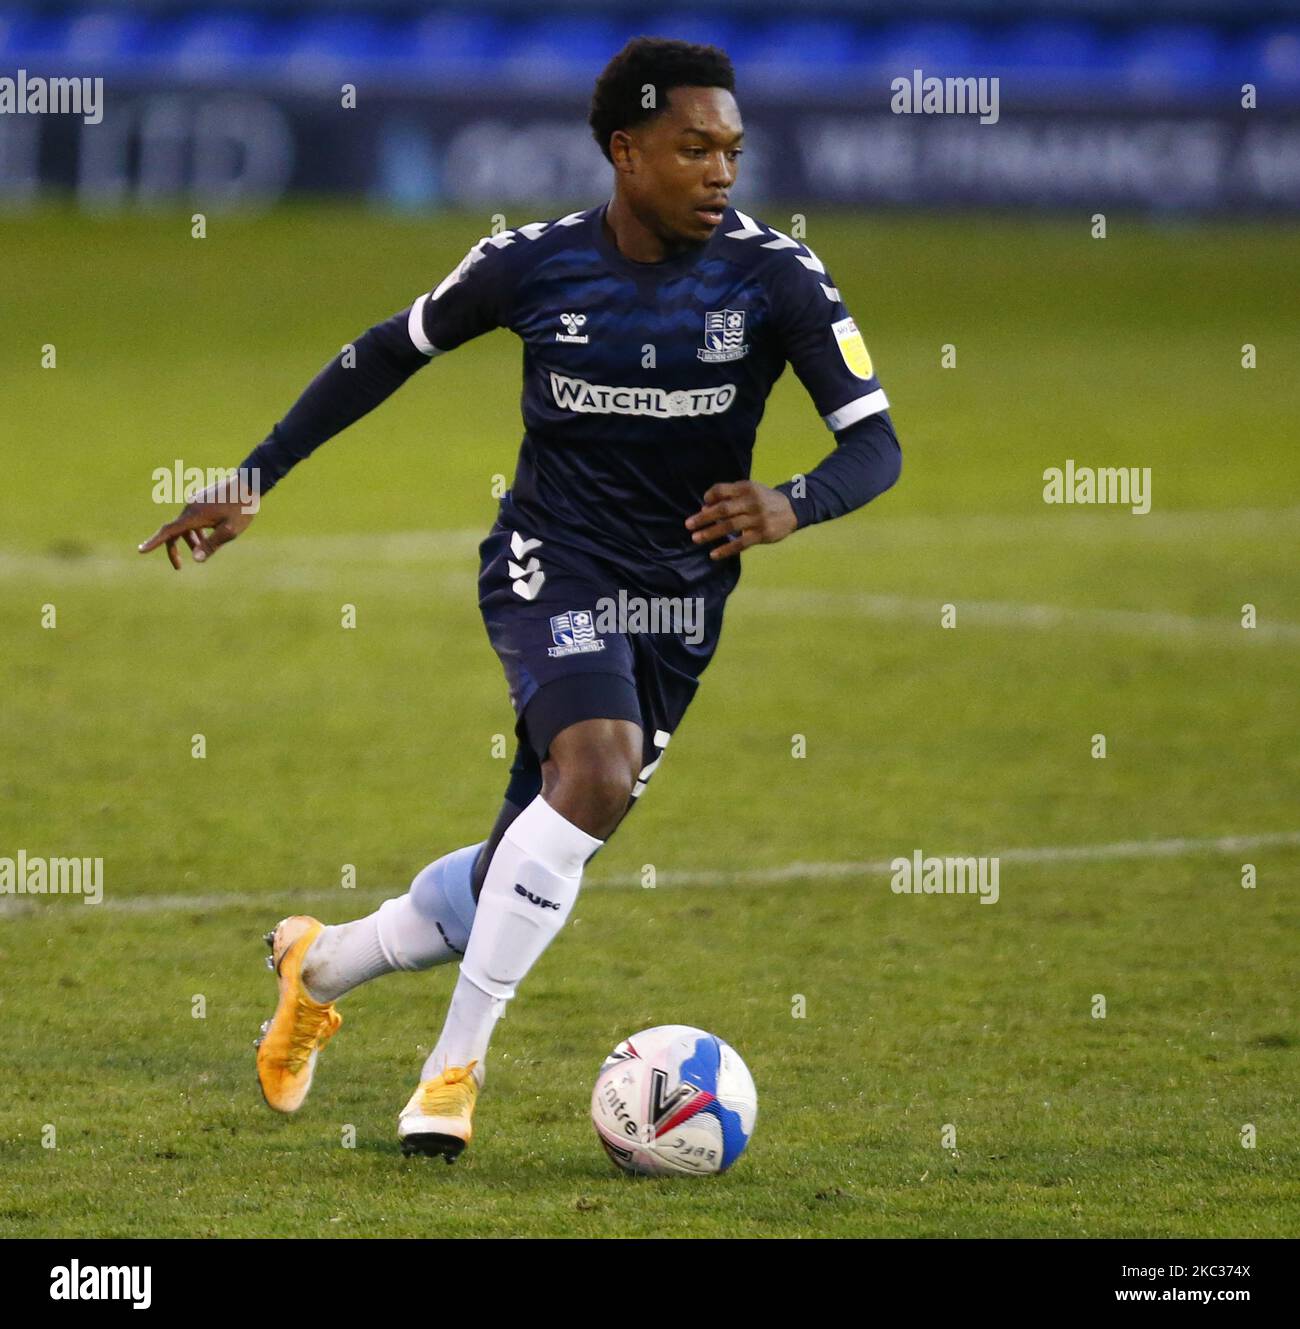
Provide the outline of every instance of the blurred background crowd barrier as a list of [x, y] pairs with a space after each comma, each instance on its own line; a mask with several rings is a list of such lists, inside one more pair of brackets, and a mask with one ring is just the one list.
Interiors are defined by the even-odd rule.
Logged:
[[[1150, 0], [1139, 7], [1093, 0], [995, 4], [973, 0], [775, 4], [722, 0], [692, 7], [647, 9], [560, 0], [545, 4], [482, 0], [471, 7], [373, 2], [295, 4], [261, 0], [198, 6], [176, 3], [9, 5], [0, 0], [0, 76], [103, 78], [104, 116], [98, 124], [70, 115], [0, 113], [0, 206], [19, 207], [63, 191], [88, 208], [115, 209], [188, 199], [211, 208], [270, 205], [296, 192], [362, 197], [389, 208], [584, 206], [607, 185], [608, 168], [584, 125], [594, 75], [629, 36], [644, 32], [718, 44], [733, 56], [747, 132], [745, 203], [835, 203], [850, 206], [1076, 208], [1263, 215], [1300, 210], [1300, 1]], [[997, 123], [962, 114], [896, 114], [890, 84], [919, 70], [923, 77], [998, 79]]]

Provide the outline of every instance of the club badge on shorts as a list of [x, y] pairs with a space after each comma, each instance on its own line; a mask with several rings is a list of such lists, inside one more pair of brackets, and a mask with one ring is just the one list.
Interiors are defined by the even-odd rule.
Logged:
[[583, 610], [565, 612], [551, 617], [549, 621], [554, 645], [548, 648], [548, 655], [554, 658], [580, 653], [600, 651], [605, 648], [605, 641], [596, 635], [593, 612]]

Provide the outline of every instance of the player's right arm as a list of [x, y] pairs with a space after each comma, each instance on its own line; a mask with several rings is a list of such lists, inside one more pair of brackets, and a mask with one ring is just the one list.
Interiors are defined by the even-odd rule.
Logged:
[[257, 509], [259, 498], [319, 446], [375, 408], [433, 358], [505, 322], [509, 266], [498, 237], [484, 237], [437, 287], [418, 298], [412, 305], [371, 328], [321, 370], [266, 439], [238, 466], [241, 491], [252, 496], [251, 502], [225, 501], [211, 490], [199, 495], [137, 548], [144, 554], [164, 544], [174, 568], [181, 569], [180, 542], [188, 545], [198, 563], [246, 529]]

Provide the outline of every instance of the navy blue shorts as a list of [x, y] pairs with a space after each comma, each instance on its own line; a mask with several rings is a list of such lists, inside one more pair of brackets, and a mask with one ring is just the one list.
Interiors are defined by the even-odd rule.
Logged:
[[626, 574], [595, 556], [514, 530], [498, 521], [480, 547], [479, 605], [488, 635], [506, 673], [519, 742], [506, 797], [520, 807], [531, 800], [541, 788], [541, 764], [556, 733], [579, 721], [598, 718], [625, 719], [639, 724], [644, 734], [643, 767], [632, 794], [640, 794], [697, 689], [699, 678], [713, 656], [719, 638], [726, 593], [707, 588], [671, 597], [632, 587]]

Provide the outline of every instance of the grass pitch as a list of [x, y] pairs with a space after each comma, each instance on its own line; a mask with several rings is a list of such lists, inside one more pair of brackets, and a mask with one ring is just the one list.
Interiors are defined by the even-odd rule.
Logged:
[[[351, 995], [305, 1110], [282, 1120], [261, 1105], [250, 1043], [274, 1003], [260, 933], [291, 910], [338, 922], [371, 909], [439, 853], [485, 835], [507, 778], [492, 742], [513, 720], [474, 602], [475, 552], [518, 448], [518, 343], [499, 332], [440, 360], [281, 484], [248, 534], [205, 568], [137, 557], [133, 547], [171, 511], [150, 502], [154, 467], [237, 463], [337, 347], [438, 281], [486, 227], [482, 217], [387, 222], [354, 210], [301, 208], [260, 218], [211, 219], [208, 239], [191, 240], [188, 214], [103, 222], [50, 211], [0, 221], [7, 264], [0, 334], [0, 623], [3, 629], [0, 854], [103, 856], [106, 900], [0, 898], [0, 1235], [1281, 1236], [1300, 1229], [1296, 998], [1300, 601], [1294, 372], [1300, 338], [1279, 294], [1300, 285], [1300, 251], [1283, 228], [1168, 230], [1115, 218], [1104, 242], [1078, 223], [812, 217], [809, 235], [867, 335], [905, 448], [901, 485], [862, 513], [748, 554], [717, 658], [640, 807], [593, 865], [572, 924], [539, 963], [498, 1031], [473, 1146], [453, 1168], [398, 1154], [394, 1119], [440, 1026], [454, 972], [389, 976]], [[586, 1120], [595, 1068], [617, 1039], [651, 1024], [682, 1021], [715, 1030], [742, 1051], [760, 1088], [756, 1137], [733, 1172], [708, 1182], [636, 1182], [611, 1171]], [[779, 383], [759, 437], [754, 475], [771, 484], [816, 462], [831, 442], [795, 379]], [[922, 852], [1001, 856], [1000, 900], [894, 895], [885, 863]], [[1153, 511], [1044, 506], [1042, 472], [1066, 462], [1152, 468]]]

